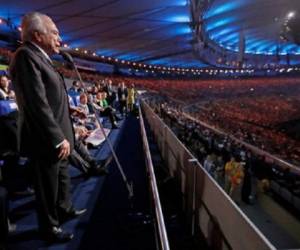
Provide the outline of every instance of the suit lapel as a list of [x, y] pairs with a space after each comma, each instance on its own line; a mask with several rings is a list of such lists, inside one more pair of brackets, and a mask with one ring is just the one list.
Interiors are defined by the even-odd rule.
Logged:
[[41, 60], [58, 74], [60, 79], [61, 79], [65, 89], [66, 89], [65, 83], [64, 81], [64, 77], [61, 75], [62, 74], [58, 72], [56, 68], [51, 61], [47, 58], [45, 56], [38, 48], [31, 43], [30, 42], [26, 42], [25, 45], [29, 47], [30, 47], [30, 49], [34, 51], [37, 56], [40, 57]]
[[39, 50], [36, 46], [29, 42], [27, 42], [24, 44], [30, 48], [30, 49], [34, 51], [37, 56], [40, 57], [43, 62], [51, 67], [56, 71], [56, 70], [52, 62]]

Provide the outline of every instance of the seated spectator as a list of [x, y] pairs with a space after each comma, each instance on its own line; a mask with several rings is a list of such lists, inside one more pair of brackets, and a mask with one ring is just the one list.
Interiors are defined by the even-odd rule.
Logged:
[[88, 98], [86, 94], [84, 93], [83, 92], [80, 96], [80, 101], [78, 107], [81, 111], [82, 112], [85, 114], [86, 118], [87, 119], [81, 119], [81, 123], [85, 126], [91, 130], [93, 130], [100, 127], [96, 119], [97, 119], [95, 115], [96, 114], [91, 114], [88, 105]]
[[[18, 114], [17, 105], [14, 100], [15, 96], [14, 91], [10, 90], [9, 85], [10, 81], [9, 81], [8, 77], [3, 75], [0, 79], [0, 101], [1, 99], [0, 108], [1, 111], [0, 116], [0, 129], [1, 133], [0, 146], [0, 156], [4, 163], [0, 170], [3, 178], [3, 183], [9, 193], [15, 192], [17, 187], [16, 187], [15, 183], [16, 172], [18, 168], [19, 153], [17, 141], [17, 124]], [[13, 109], [11, 105], [15, 105]]]
[[69, 103], [71, 118], [72, 116], [73, 120], [80, 119], [86, 119], [87, 117], [83, 111], [78, 107], [76, 106], [72, 97], [71, 96], [67, 96], [69, 97]]
[[0, 100], [4, 100], [15, 99], [15, 95], [14, 91], [9, 88], [10, 81], [9, 80], [7, 76], [3, 75], [0, 78]]
[[90, 131], [85, 127], [81, 125], [78, 125], [73, 123], [74, 131], [75, 135], [75, 139], [78, 140], [83, 141], [90, 135], [91, 131]]
[[108, 103], [106, 99], [106, 93], [104, 92], [98, 92], [96, 96], [95, 103], [96, 103], [95, 108], [99, 111], [101, 116], [108, 116], [112, 126], [113, 130], [114, 129], [118, 128], [117, 123], [117, 122], [121, 119], [116, 116], [115, 111], [112, 107], [108, 105]]
[[72, 86], [73, 87], [69, 88], [68, 92], [83, 93], [84, 91], [84, 90], [81, 86], [80, 88], [81, 84], [80, 82], [75, 80], [74, 82], [73, 80]]

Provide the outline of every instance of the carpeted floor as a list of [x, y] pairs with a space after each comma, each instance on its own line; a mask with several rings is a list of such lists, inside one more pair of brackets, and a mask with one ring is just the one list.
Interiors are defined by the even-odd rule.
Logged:
[[131, 201], [128, 200], [128, 192], [114, 161], [109, 168], [110, 172], [106, 179], [102, 189], [101, 194], [97, 200], [88, 226], [80, 245], [80, 249], [85, 250], [95, 249], [108, 250], [140, 250], [155, 249], [154, 231], [149, 210], [150, 205], [149, 201], [147, 181], [142, 144], [140, 133], [139, 120], [133, 116], [129, 116], [124, 127], [124, 132], [121, 138], [116, 152], [120, 162], [129, 181], [133, 181], [134, 199]]
[[[90, 222], [90, 217], [103, 185], [105, 177], [104, 176], [92, 177], [88, 179], [83, 178], [78, 170], [70, 166], [70, 174], [72, 178], [72, 185], [71, 190], [73, 203], [76, 208], [88, 208], [87, 213], [80, 217], [63, 224], [62, 227], [68, 231], [73, 232], [75, 237], [72, 241], [67, 244], [53, 245], [48, 245], [38, 238], [36, 214], [34, 206], [34, 196], [16, 197], [10, 201], [9, 208], [10, 206], [10, 217], [12, 221], [17, 224], [17, 230], [9, 236], [7, 249], [19, 250], [52, 249], [70, 249], [74, 250], [78, 248], [83, 235]], [[96, 156], [97, 159], [104, 159], [110, 155], [110, 151], [106, 142], [98, 148], [90, 151]], [[116, 146], [122, 134], [124, 126], [121, 121], [120, 125], [120, 129], [112, 130], [109, 137], [113, 145]]]

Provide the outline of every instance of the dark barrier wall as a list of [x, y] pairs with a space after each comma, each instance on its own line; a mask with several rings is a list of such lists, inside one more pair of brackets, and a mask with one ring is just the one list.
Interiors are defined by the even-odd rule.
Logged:
[[191, 233], [194, 234], [200, 231], [207, 241], [209, 245], [215, 249], [257, 250], [272, 249], [276, 249], [243, 213], [230, 198], [208, 174], [195, 158], [177, 138], [175, 135], [144, 101], [142, 104], [142, 108], [146, 118], [155, 136], [157, 143], [167, 167], [170, 175], [178, 180], [181, 186], [182, 202], [182, 207], [185, 212], [191, 229]]

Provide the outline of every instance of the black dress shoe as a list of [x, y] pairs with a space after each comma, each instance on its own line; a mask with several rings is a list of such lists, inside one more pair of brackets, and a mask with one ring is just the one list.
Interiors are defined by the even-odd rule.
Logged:
[[84, 214], [87, 210], [88, 209], [75, 210], [77, 209], [71, 208], [69, 211], [65, 212], [60, 212], [59, 215], [59, 220], [61, 223], [65, 222], [69, 220], [71, 220]]
[[60, 227], [55, 227], [55, 226], [47, 230], [40, 231], [41, 238], [46, 241], [50, 243], [64, 243], [69, 241], [73, 239], [74, 235], [71, 233], [66, 232], [61, 229]]
[[112, 129], [119, 129], [119, 128], [115, 122], [112, 126]]
[[82, 209], [78, 210], [72, 209], [68, 214], [70, 215], [68, 216], [73, 216], [73, 218], [83, 215], [87, 210], [88, 209]]

